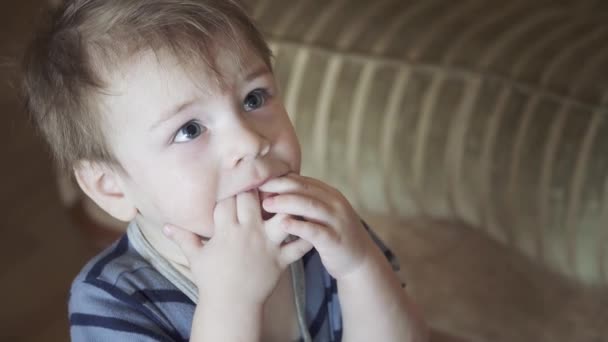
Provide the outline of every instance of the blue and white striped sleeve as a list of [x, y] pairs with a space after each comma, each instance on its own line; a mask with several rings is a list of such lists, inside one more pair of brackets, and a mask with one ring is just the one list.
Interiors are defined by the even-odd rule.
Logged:
[[175, 330], [168, 327], [166, 323], [161, 321], [158, 316], [145, 306], [121, 290], [111, 284], [103, 282], [96, 283], [84, 282], [74, 284], [70, 293], [69, 308], [70, 336], [72, 341], [139, 341], [143, 342], [160, 341], [186, 341]]

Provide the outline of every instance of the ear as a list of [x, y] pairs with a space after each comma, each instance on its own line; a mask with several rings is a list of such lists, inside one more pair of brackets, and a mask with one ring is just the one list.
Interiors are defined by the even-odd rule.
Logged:
[[75, 177], [81, 189], [102, 209], [118, 220], [128, 222], [135, 218], [138, 209], [135, 206], [125, 194], [124, 190], [121, 185], [118, 172], [105, 165], [88, 161], [80, 161], [74, 168]]

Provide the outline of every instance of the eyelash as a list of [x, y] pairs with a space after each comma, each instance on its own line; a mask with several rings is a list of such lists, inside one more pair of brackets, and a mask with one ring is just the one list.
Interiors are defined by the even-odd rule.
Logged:
[[[262, 103], [258, 106], [260, 107], [264, 106], [266, 103], [270, 98], [271, 97], [269, 92], [268, 89], [264, 88], [256, 88], [250, 92], [246, 95], [244, 100], [243, 101], [244, 106], [246, 105], [245, 102], [249, 96], [256, 94], [257, 94], [261, 95], [262, 101]], [[255, 109], [251, 109], [253, 110], [257, 109], [256, 107]]]
[[[183, 143], [189, 141], [190, 141], [196, 138], [206, 131], [206, 128], [196, 121], [195, 120], [191, 120], [181, 127], [179, 129], [174, 136], [172, 140], [175, 143]], [[184, 139], [186, 140], [178, 139], [179, 137], [180, 139], [180, 135], [187, 127], [192, 127], [192, 125], [196, 125], [198, 132], [197, 130], [196, 136], [189, 138]], [[178, 141], [178, 140], [182, 140], [183, 141]]]
[[[182, 143], [190, 141], [195, 139], [206, 131], [206, 128], [196, 121], [195, 120], [191, 120], [178, 129], [174, 136], [172, 140], [175, 143]], [[246, 101], [251, 95], [261, 95], [261, 104], [259, 104], [257, 108], [249, 109], [243, 108], [248, 112], [253, 111], [267, 104], [267, 101], [271, 99], [271, 95], [267, 88], [256, 88], [247, 94], [243, 100], [243, 106], [246, 107], [247, 106]], [[197, 126], [197, 131], [194, 137], [188, 138], [183, 141], [178, 141], [178, 138], [182, 132], [193, 124]]]

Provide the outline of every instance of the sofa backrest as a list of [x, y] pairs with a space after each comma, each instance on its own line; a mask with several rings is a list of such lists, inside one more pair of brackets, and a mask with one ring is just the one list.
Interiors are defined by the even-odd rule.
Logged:
[[283, 97], [303, 146], [303, 173], [329, 181], [343, 192], [361, 210], [394, 217], [428, 216], [463, 221], [558, 271], [588, 283], [608, 283], [606, 260], [608, 233], [604, 226], [608, 221], [608, 110], [608, 3], [597, 1], [516, 1], [490, 2], [482, 0], [457, 1], [439, 0], [412, 1], [390, 0], [247, 0], [247, 5], [267, 36], [276, 55], [275, 71], [283, 90]]

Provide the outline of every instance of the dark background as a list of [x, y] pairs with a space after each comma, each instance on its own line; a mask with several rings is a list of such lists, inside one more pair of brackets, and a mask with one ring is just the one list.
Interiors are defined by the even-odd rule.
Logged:
[[19, 97], [16, 65], [20, 64], [20, 56], [47, 2], [42, 0], [4, 2], [0, 15], [0, 154], [2, 158], [0, 165], [0, 215], [1, 219], [0, 261], [0, 341], [68, 341], [67, 302], [69, 283], [86, 261], [96, 250], [72, 224], [67, 211], [60, 202], [56, 187], [53, 166], [43, 143], [31, 125]]

